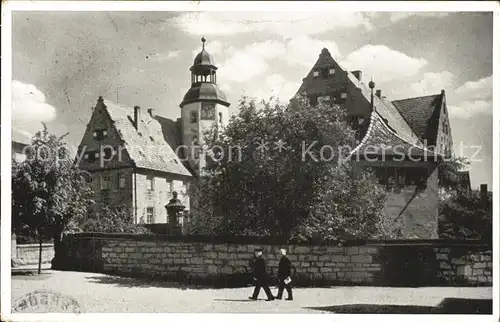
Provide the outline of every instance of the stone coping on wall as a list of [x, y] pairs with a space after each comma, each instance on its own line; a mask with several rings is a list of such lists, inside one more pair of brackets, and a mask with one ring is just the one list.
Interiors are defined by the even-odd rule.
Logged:
[[[36, 244], [32, 243], [33, 244], [17, 244], [16, 247], [19, 248], [39, 248], [40, 246], [40, 244]], [[52, 243], [42, 243], [42, 248], [52, 247], [55, 245]]]
[[163, 241], [197, 243], [209, 242], [216, 244], [247, 244], [270, 245], [296, 245], [319, 246], [361, 246], [365, 245], [382, 246], [386, 245], [390, 246], [455, 246], [480, 247], [491, 248], [493, 242], [474, 239], [403, 239], [393, 240], [371, 239], [348, 239], [319, 242], [287, 243], [271, 237], [237, 236], [228, 238], [193, 235], [181, 236], [158, 234], [141, 234], [119, 233], [94, 233], [89, 232], [85, 233], [73, 233], [66, 236], [72, 238], [113, 239], [120, 239], [150, 241]]

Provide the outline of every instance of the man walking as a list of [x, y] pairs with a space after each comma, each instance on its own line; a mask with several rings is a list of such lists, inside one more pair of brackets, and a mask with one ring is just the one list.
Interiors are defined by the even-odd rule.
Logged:
[[282, 256], [279, 262], [278, 270], [278, 274], [279, 284], [278, 293], [276, 297], [278, 299], [282, 299], [284, 289], [286, 289], [288, 296], [285, 300], [293, 300], [291, 285], [291, 262], [286, 255], [286, 249], [280, 249]]
[[264, 258], [262, 258], [262, 249], [255, 249], [255, 261], [253, 267], [253, 277], [255, 281], [255, 288], [253, 294], [250, 298], [252, 300], [257, 300], [259, 293], [261, 288], [263, 288], [267, 296], [267, 301], [273, 301], [274, 299], [272, 294], [268, 285], [269, 277], [266, 268], [266, 264]]

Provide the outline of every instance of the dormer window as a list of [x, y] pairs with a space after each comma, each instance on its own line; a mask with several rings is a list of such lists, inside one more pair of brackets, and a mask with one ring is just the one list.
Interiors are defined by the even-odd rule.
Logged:
[[109, 190], [111, 186], [111, 176], [107, 174], [100, 176], [100, 186], [101, 190]]
[[110, 160], [113, 155], [113, 151], [114, 153], [113, 149], [105, 149], [104, 154], [104, 158], [105, 156], [106, 160]]
[[190, 118], [191, 123], [197, 123], [198, 121], [198, 113], [195, 111], [193, 111], [192, 113], [191, 111]]
[[324, 79], [328, 79], [329, 75], [328, 70], [328, 68], [322, 68], [321, 71], [321, 77]]
[[99, 156], [99, 153], [95, 151], [88, 151], [90, 152], [86, 152], [84, 156], [84, 159], [91, 163], [96, 161]]
[[316, 77], [314, 78], [319, 77], [319, 71], [313, 71], [313, 77]]
[[94, 131], [93, 134], [94, 139], [100, 141], [107, 137], [107, 130], [102, 129], [98, 129]]

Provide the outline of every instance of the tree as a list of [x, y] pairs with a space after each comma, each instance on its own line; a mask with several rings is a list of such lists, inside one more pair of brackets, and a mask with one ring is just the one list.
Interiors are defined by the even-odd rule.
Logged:
[[36, 133], [27, 152], [27, 157], [25, 161], [13, 164], [12, 171], [12, 207], [13, 225], [15, 232], [26, 232], [37, 236], [40, 244], [38, 273], [41, 273], [41, 259], [42, 241], [49, 236], [53, 238], [56, 255], [64, 232], [76, 229], [78, 220], [82, 218], [91, 202], [91, 190], [88, 186], [86, 178], [88, 174], [78, 168], [76, 162], [70, 159], [69, 150], [63, 140], [65, 135], [58, 137], [49, 133], [45, 124], [43, 124], [43, 130]]
[[329, 174], [321, 185], [311, 213], [297, 229], [294, 238], [299, 241], [307, 240], [312, 238], [331, 239], [331, 237], [346, 238], [379, 238], [390, 239], [398, 236], [398, 224], [386, 217], [383, 211], [386, 199], [385, 189], [377, 183], [372, 172], [367, 170], [360, 173], [353, 173], [352, 163], [344, 163], [338, 166], [329, 169]]
[[473, 191], [459, 190], [451, 194], [450, 198], [443, 200], [440, 204], [440, 209], [439, 232], [440, 238], [463, 239], [479, 239], [492, 242], [492, 194], [488, 193], [486, 197], [482, 196], [480, 191]]
[[457, 157], [440, 163], [439, 174], [439, 183], [441, 190], [439, 210], [439, 232], [440, 238], [463, 239], [481, 239], [487, 241], [491, 240], [492, 236], [492, 196], [490, 192], [486, 196], [482, 196], [479, 191], [470, 191], [460, 185], [458, 172], [464, 169], [470, 162], [464, 157]]
[[[320, 104], [313, 108], [305, 97], [300, 97], [286, 106], [276, 102], [265, 102], [260, 110], [254, 102], [245, 97], [240, 101], [239, 113], [232, 118], [224, 130], [210, 133], [206, 136], [207, 148], [207, 168], [202, 175], [198, 184], [198, 192], [193, 199], [198, 199], [190, 226], [192, 232], [219, 235], [242, 235], [275, 236], [286, 242], [299, 236], [308, 237], [307, 228], [316, 228], [313, 218], [329, 217], [332, 230], [321, 230], [322, 234], [331, 233], [329, 239], [338, 236], [338, 229], [361, 236], [375, 232], [377, 217], [374, 213], [382, 209], [383, 189], [371, 189], [375, 184], [362, 186], [357, 184], [347, 160], [354, 143], [354, 132], [345, 121], [345, 113], [338, 105]], [[369, 211], [355, 213], [362, 215], [356, 218], [348, 206], [335, 209], [333, 204], [347, 202]], [[368, 182], [370, 176], [362, 177], [360, 182]]]
[[471, 163], [464, 157], [453, 157], [453, 158], [440, 162], [438, 171], [439, 175], [439, 187], [445, 190], [445, 191], [456, 190], [459, 185], [459, 177], [458, 173]]

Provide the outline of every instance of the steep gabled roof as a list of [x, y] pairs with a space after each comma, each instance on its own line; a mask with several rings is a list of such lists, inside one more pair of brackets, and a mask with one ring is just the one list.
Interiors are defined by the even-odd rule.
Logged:
[[[374, 105], [374, 109], [379, 115], [388, 127], [392, 129], [397, 136], [414, 145], [423, 147], [423, 144], [394, 105], [389, 101], [373, 94]], [[348, 79], [359, 89], [367, 101], [371, 102], [371, 90], [363, 83], [358, 80], [351, 72], [347, 72]]]
[[296, 95], [304, 92], [308, 92], [310, 88], [314, 88], [315, 91], [324, 92], [328, 92], [331, 88], [331, 81], [319, 78], [313, 78], [313, 72], [318, 68], [326, 67], [330, 66], [337, 67], [338, 65], [332, 57], [329, 51], [324, 47], [316, 62], [307, 75], [304, 79]]
[[389, 156], [393, 155], [400, 156], [403, 154], [406, 156], [419, 157], [423, 157], [430, 161], [435, 160], [435, 154], [431, 151], [419, 145], [414, 144], [407, 141], [398, 135], [391, 129], [387, 125], [383, 118], [377, 111], [372, 111], [370, 119], [370, 124], [366, 133], [362, 140], [351, 153], [351, 156], [376, 155], [384, 155]]
[[439, 121], [444, 92], [440, 93], [440, 94], [396, 100], [393, 103], [406, 120], [413, 130], [419, 137], [422, 140], [427, 140], [427, 145], [435, 145], [439, 127]]
[[[335, 68], [337, 67], [345, 71], [349, 82], [361, 92], [367, 103], [371, 103], [371, 90], [362, 82], [355, 77], [353, 73], [349, 72], [334, 60], [328, 50], [324, 48], [315, 64], [301, 84], [297, 94], [310, 91], [312, 89], [318, 92], [329, 92], [334, 84], [331, 80], [311, 77], [313, 72], [316, 68], [326, 67], [330, 66]], [[407, 122], [394, 105], [389, 101], [374, 95], [374, 108], [385, 123], [396, 135], [408, 142], [417, 146], [424, 146], [420, 139], [413, 131]]]
[[176, 148], [182, 144], [181, 129], [181, 125], [179, 120], [175, 121], [155, 114], [155, 120], [158, 121], [162, 129], [162, 131], [165, 141], [169, 144], [171, 148], [175, 151]]
[[146, 112], [140, 111], [141, 121], [141, 133], [138, 132], [132, 123], [134, 110], [132, 107], [126, 107], [104, 99], [103, 103], [111, 119], [120, 138], [123, 142], [130, 157], [137, 167], [152, 170], [190, 176], [191, 174], [182, 163], [171, 147], [167, 142], [160, 123]]

